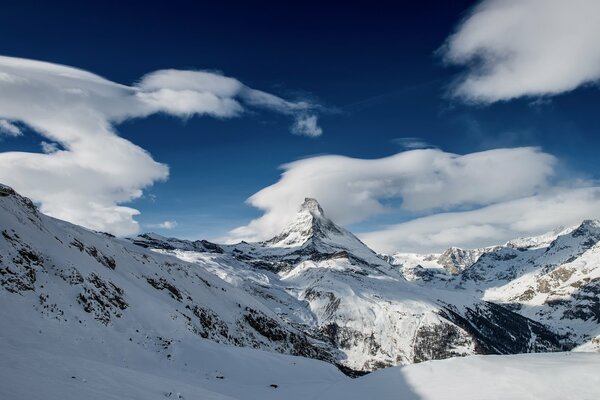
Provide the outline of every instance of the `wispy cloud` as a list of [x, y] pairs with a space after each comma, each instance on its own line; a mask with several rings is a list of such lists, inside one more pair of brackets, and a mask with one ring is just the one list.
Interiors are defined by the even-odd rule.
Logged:
[[160, 223], [154, 224], [147, 224], [146, 227], [151, 228], [156, 228], [170, 230], [176, 228], [178, 225], [177, 221], [171, 220], [167, 220]]
[[297, 118], [295, 123], [292, 128], [292, 132], [300, 135], [304, 135], [312, 137], [320, 136], [322, 133], [322, 129], [318, 126], [317, 119], [316, 115], [302, 115]]
[[452, 90], [453, 95], [473, 103], [490, 103], [524, 96], [543, 97], [570, 91], [582, 85], [596, 83], [600, 80], [600, 24], [597, 19], [600, 14], [600, 2], [593, 0], [485, 0], [476, 6], [440, 50], [446, 62], [467, 67], [466, 73], [458, 79]]
[[22, 132], [20, 128], [13, 123], [9, 121], [4, 119], [0, 119], [0, 135], [4, 135], [16, 137], [17, 136], [21, 136]]
[[[49, 140], [42, 143], [43, 153], [9, 152], [0, 153], [0, 180], [40, 203], [42, 211], [53, 216], [99, 230], [125, 235], [137, 232], [139, 224], [132, 218], [140, 212], [132, 208], [119, 205], [140, 197], [143, 189], [156, 182], [167, 179], [169, 171], [166, 165], [155, 161], [147, 151], [118, 136], [115, 126], [128, 119], [145, 117], [155, 113], [165, 113], [184, 118], [196, 116], [209, 116], [219, 118], [232, 118], [240, 115], [250, 108], [260, 108], [288, 115], [295, 120], [292, 126], [293, 132], [313, 136], [321, 133], [315, 114], [316, 106], [306, 102], [291, 102], [271, 94], [250, 88], [237, 80], [214, 72], [202, 71], [163, 70], [150, 73], [131, 86], [116, 83], [86, 71], [66, 66], [20, 58], [0, 57], [0, 129], [4, 134], [19, 135], [21, 131], [15, 122], [25, 125]], [[296, 128], [298, 124], [307, 128], [301, 131]]]
[[436, 148], [436, 146], [433, 146], [423, 139], [418, 137], [400, 137], [392, 140], [392, 142], [401, 148], [407, 150], [423, 149], [432, 148]]

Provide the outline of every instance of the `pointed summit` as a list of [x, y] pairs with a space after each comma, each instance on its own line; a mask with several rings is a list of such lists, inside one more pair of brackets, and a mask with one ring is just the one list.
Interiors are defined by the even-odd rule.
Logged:
[[300, 212], [305, 211], [307, 211], [314, 215], [319, 215], [317, 216], [325, 217], [324, 211], [316, 199], [306, 197], [308, 198], [305, 198], [303, 203], [300, 208]]
[[336, 226], [332, 221], [325, 217], [325, 213], [316, 199], [306, 197], [298, 212], [290, 224], [277, 236], [266, 242], [268, 245], [276, 247], [298, 247], [303, 245], [310, 240], [317, 237], [324, 238], [328, 236], [328, 233], [333, 233], [337, 235], [342, 234], [342, 229]]
[[328, 218], [316, 199], [306, 197], [298, 212], [290, 224], [282, 230], [280, 234], [262, 244], [272, 248], [287, 248], [304, 256], [317, 254], [321, 257], [325, 255], [342, 254], [351, 254], [354, 259], [360, 259], [371, 265], [390, 265], [381, 259], [370, 249], [349, 231], [335, 224], [332, 220]]

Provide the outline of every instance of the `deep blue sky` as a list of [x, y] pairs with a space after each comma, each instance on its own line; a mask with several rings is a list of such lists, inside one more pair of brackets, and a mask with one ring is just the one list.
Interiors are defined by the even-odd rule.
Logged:
[[[309, 98], [333, 110], [319, 118], [325, 134], [318, 138], [299, 137], [289, 134], [290, 119], [270, 113], [258, 113], [223, 121], [210, 118], [195, 118], [185, 121], [161, 115], [125, 123], [118, 128], [121, 135], [151, 152], [155, 160], [170, 165], [171, 178], [146, 190], [149, 195], [132, 204], [143, 213], [138, 219], [143, 225], [176, 219], [180, 225], [168, 234], [193, 238], [214, 238], [260, 214], [244, 202], [248, 196], [279, 179], [278, 165], [314, 154], [335, 154], [376, 159], [400, 151], [393, 138], [419, 137], [443, 150], [462, 154], [489, 148], [535, 145], [560, 158], [566, 167], [599, 179], [597, 156], [600, 144], [599, 90], [587, 87], [555, 98], [545, 105], [531, 105], [531, 100], [520, 100], [483, 107], [467, 106], [444, 98], [444, 92], [458, 70], [445, 67], [435, 53], [474, 1], [346, 2], [333, 3], [245, 2], [165, 2], [161, 5], [81, 2], [77, 3], [4, 1], [0, 15], [0, 54], [37, 59], [78, 67], [128, 85], [146, 73], [163, 68], [220, 70], [252, 87], [290, 98]], [[39, 151], [40, 136], [27, 135], [0, 140], [0, 151], [17, 150]], [[370, 227], [364, 223], [358, 229]]]

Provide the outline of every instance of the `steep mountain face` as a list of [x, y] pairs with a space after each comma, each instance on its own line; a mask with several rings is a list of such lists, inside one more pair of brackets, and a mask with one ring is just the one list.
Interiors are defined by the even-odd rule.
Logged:
[[[309, 337], [289, 324], [250, 294], [233, 286], [194, 264], [148, 250], [124, 240], [85, 229], [41, 214], [29, 199], [22, 197], [6, 186], [0, 186], [0, 298], [5, 322], [10, 318], [10, 324], [0, 324], [0, 336], [10, 337], [9, 332], [29, 332], [32, 324], [40, 326], [40, 340], [44, 340], [43, 332], [54, 330], [78, 343], [77, 346], [99, 348], [99, 353], [118, 354], [118, 348], [111, 347], [109, 340], [129, 342], [152, 353], [157, 353], [168, 359], [176, 358], [181, 344], [208, 339], [219, 343], [256, 348], [335, 362], [338, 357], [328, 344]], [[215, 250], [210, 246], [199, 246], [194, 249]]]
[[[136, 243], [199, 265], [209, 266], [208, 270], [243, 290], [258, 297], [284, 320], [300, 330], [329, 343], [331, 347], [339, 351], [338, 363], [354, 371], [368, 371], [386, 366], [411, 363], [460, 355], [525, 352], [544, 349], [550, 351], [564, 348], [557, 337], [543, 326], [500, 306], [482, 301], [465, 292], [441, 288], [425, 292], [418, 286], [407, 282], [399, 270], [377, 255], [352, 234], [329, 220], [315, 199], [306, 199], [292, 223], [273, 239], [259, 243], [241, 243], [237, 245], [213, 245], [212, 251], [202, 251], [194, 243], [145, 234], [131, 240]], [[442, 265], [441, 270], [450, 276]]]
[[316, 200], [311, 198], [306, 198], [295, 218], [290, 225], [289, 225], [278, 235], [265, 243], [274, 247], [300, 247], [310, 241], [318, 241], [327, 238], [328, 234], [334, 234], [338, 236], [344, 235], [344, 232], [337, 227], [329, 220], [325, 218], [323, 210]]

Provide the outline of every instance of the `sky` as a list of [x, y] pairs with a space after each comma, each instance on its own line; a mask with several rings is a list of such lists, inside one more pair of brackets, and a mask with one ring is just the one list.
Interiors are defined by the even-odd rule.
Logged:
[[317, 3], [224, 2], [179, 2], [139, 5], [104, 2], [3, 2], [0, 24], [0, 179], [33, 199], [44, 213], [95, 229], [126, 236], [149, 230], [168, 236], [221, 241], [261, 240], [273, 235], [291, 219], [305, 196], [316, 197], [331, 218], [350, 229], [377, 251], [440, 251], [449, 246], [474, 247], [500, 243], [514, 237], [537, 234], [587, 218], [600, 218], [599, 119], [600, 43], [599, 4], [592, 0], [486, 0], [481, 2], [457, 1]]

